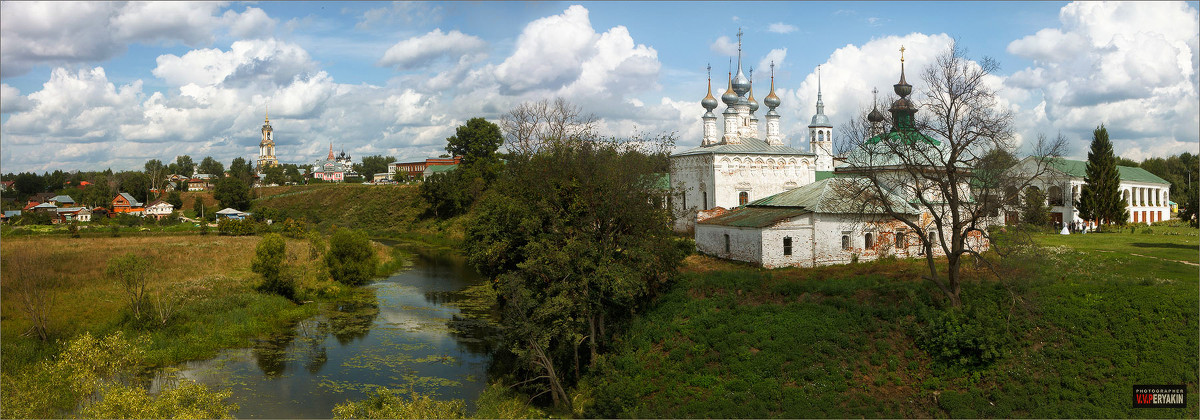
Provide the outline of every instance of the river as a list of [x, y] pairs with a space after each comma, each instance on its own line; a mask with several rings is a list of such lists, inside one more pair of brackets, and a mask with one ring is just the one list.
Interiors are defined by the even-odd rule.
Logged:
[[487, 370], [495, 340], [495, 329], [482, 313], [466, 313], [454, 304], [462, 299], [461, 291], [484, 280], [458, 255], [411, 249], [412, 265], [400, 272], [362, 288], [358, 297], [328, 304], [319, 315], [296, 323], [279, 335], [258, 341], [253, 347], [227, 350], [211, 359], [176, 365], [178, 377], [191, 379], [209, 386], [233, 390], [231, 401], [238, 404], [237, 418], [330, 418], [335, 404], [363, 399], [375, 388], [410, 389], [442, 399], [464, 399], [472, 411], [474, 402], [487, 384]]

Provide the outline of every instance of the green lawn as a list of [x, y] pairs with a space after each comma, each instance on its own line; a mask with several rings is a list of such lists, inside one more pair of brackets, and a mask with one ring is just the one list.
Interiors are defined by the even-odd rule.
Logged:
[[[1027, 249], [1004, 265], [1005, 282], [976, 271], [964, 289], [967, 318], [975, 320], [975, 332], [997, 338], [998, 359], [981, 367], [963, 367], [932, 356], [917, 339], [944, 310], [940, 298], [931, 295], [932, 286], [919, 279], [920, 262], [895, 261], [811, 269], [765, 270], [692, 256], [678, 284], [649, 312], [638, 318], [582, 386], [594, 400], [587, 414], [606, 417], [1077, 417], [1196, 418], [1200, 290], [1197, 267], [1172, 260], [1196, 261], [1196, 234], [1155, 234], [1039, 235], [1034, 238], [1047, 248]], [[1133, 384], [1188, 384], [1187, 409], [1131, 409]]]

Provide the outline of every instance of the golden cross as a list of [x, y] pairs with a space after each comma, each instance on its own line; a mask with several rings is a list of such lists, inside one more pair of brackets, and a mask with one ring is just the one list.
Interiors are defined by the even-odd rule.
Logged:
[[901, 61], [904, 62], [904, 55], [905, 47], [902, 45], [899, 51], [901, 52]]

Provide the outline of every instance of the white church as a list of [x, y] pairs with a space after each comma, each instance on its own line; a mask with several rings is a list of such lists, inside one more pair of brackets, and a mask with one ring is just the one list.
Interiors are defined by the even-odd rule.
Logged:
[[[739, 54], [736, 74], [730, 74], [726, 91], [720, 97], [725, 106], [723, 132], [718, 133], [714, 110], [719, 104], [711, 94], [711, 77], [708, 94], [703, 100], [703, 139], [700, 146], [670, 156], [670, 183], [677, 190], [671, 201], [675, 231], [694, 231], [698, 251], [722, 258], [744, 261], [770, 268], [789, 266], [813, 266], [872, 260], [882, 256], [917, 257], [929, 249], [936, 255], [942, 254], [941, 246], [924, 247], [922, 238], [936, 244], [939, 232], [926, 222], [930, 217], [914, 206], [911, 219], [923, 221], [917, 230], [868, 206], [857, 206], [845, 199], [845, 192], [860, 187], [865, 180], [852, 174], [863, 166], [850, 167], [833, 156], [833, 128], [825, 113], [819, 82], [816, 112], [809, 125], [809, 152], [787, 146], [776, 109], [783, 104], [775, 93], [772, 73], [770, 92], [763, 102], [768, 108], [765, 133], [759, 132], [758, 105], [754, 98], [751, 80], [744, 76], [741, 65], [741, 35], [739, 31]], [[911, 120], [917, 108], [906, 98], [912, 87], [904, 81], [902, 57], [900, 82], [894, 87], [900, 98], [891, 109], [895, 121]], [[869, 117], [876, 135], [886, 137], [881, 128], [884, 117], [876, 108]], [[919, 136], [910, 125], [893, 127], [888, 135]], [[908, 207], [906, 198], [890, 195], [882, 199], [898, 204], [892, 208]], [[987, 243], [976, 237], [972, 247], [986, 248]]]

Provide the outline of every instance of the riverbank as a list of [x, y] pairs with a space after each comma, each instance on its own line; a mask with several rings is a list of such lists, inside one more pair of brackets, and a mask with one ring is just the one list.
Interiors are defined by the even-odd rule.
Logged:
[[[65, 343], [85, 333], [99, 338], [119, 331], [128, 337], [146, 337], [144, 368], [155, 368], [213, 356], [222, 349], [246, 346], [297, 321], [318, 314], [320, 303], [348, 296], [354, 290], [331, 281], [307, 240], [287, 239], [287, 263], [297, 275], [298, 303], [253, 290], [261, 279], [249, 270], [259, 236], [234, 237], [184, 234], [140, 237], [116, 237], [72, 238], [52, 236], [6, 237], [0, 247], [4, 260], [2, 265], [0, 339], [3, 353], [4, 405], [5, 416], [62, 417], [75, 408], [69, 398], [25, 398], [16, 394], [28, 390], [44, 389], [21, 381], [48, 380], [40, 375], [25, 375], [41, 361], [54, 359]], [[127, 294], [120, 283], [104, 273], [109, 259], [129, 252], [151, 261], [145, 297], [151, 313], [138, 320], [129, 312]], [[27, 334], [33, 324], [22, 306], [22, 296], [41, 296], [50, 339], [45, 342]], [[401, 254], [378, 243], [374, 246], [385, 270], [402, 268]], [[45, 401], [46, 405], [38, 407], [9, 407], [12, 401]]]

